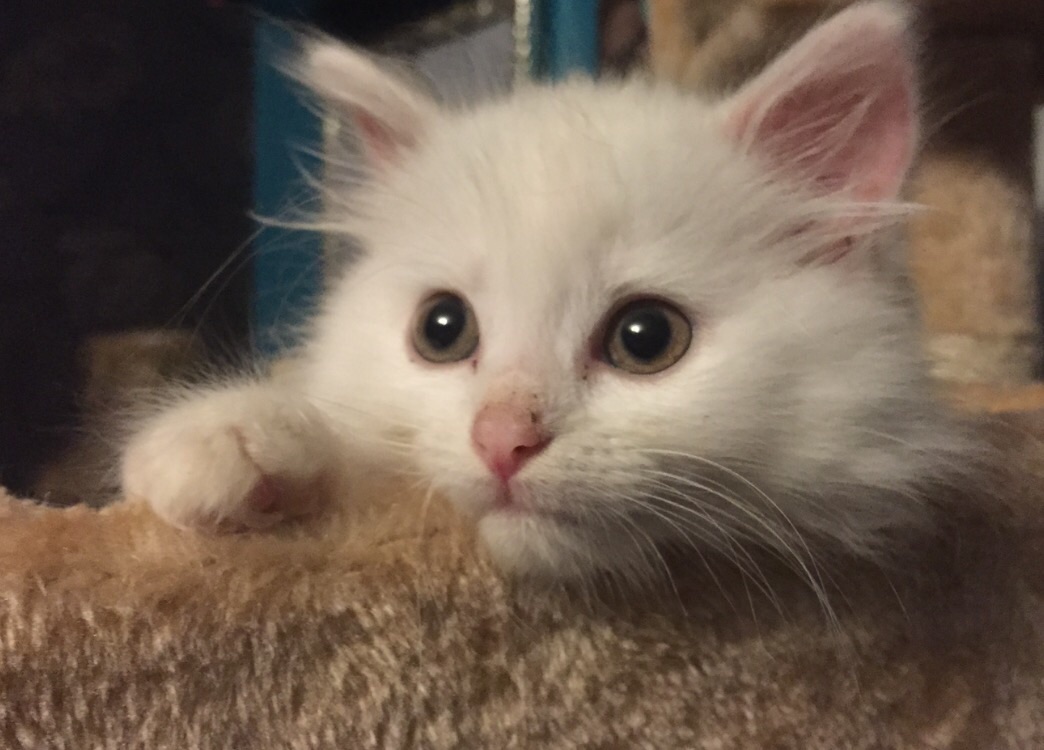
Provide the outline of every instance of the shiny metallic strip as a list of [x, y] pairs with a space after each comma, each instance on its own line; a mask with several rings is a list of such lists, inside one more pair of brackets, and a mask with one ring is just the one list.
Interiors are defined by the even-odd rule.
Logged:
[[533, 15], [532, 0], [515, 0], [514, 19], [514, 80], [516, 86], [529, 80], [532, 74], [532, 27]]

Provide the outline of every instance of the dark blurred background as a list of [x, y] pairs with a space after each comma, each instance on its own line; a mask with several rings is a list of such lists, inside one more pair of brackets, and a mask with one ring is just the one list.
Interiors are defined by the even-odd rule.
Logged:
[[[227, 357], [247, 346], [250, 275], [248, 245], [251, 235], [253, 31], [257, 8], [249, 4], [199, 0], [4, 0], [0, 14], [0, 405], [0, 483], [17, 492], [28, 492], [41, 462], [63, 449], [78, 426], [79, 395], [84, 377], [83, 343], [96, 334], [173, 326], [197, 332], [206, 347]], [[328, 30], [355, 41], [365, 41], [448, 4], [443, 0], [325, 0], [311, 4], [311, 19]]]

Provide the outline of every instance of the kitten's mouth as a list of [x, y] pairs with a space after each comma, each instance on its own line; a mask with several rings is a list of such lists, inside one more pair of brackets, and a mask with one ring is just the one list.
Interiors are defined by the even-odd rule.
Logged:
[[539, 511], [523, 501], [518, 495], [521, 494], [506, 484], [502, 484], [497, 487], [493, 504], [489, 512], [493, 514], [523, 517], [527, 516], [540, 515]]
[[492, 511], [496, 513], [521, 514], [528, 514], [533, 512], [532, 508], [527, 506], [519, 497], [520, 493], [515, 490], [508, 484], [500, 484], [496, 490]]

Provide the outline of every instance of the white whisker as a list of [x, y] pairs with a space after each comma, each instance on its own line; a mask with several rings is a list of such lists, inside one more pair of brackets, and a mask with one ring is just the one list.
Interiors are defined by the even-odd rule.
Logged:
[[[777, 548], [786, 554], [788, 559], [794, 563], [812, 587], [829, 619], [833, 622], [837, 620], [829, 603], [822, 577], [809, 546], [796, 527], [778, 505], [754, 484], [734, 471], [712, 461], [675, 451], [666, 451], [668, 455], [700, 461], [739, 479], [744, 486], [755, 491], [759, 498], [766, 499], [786, 525], [781, 529], [757, 512], [753, 506], [697, 480], [662, 470], [642, 469], [642, 474], [661, 478], [684, 485], [719, 499], [755, 523], [755, 528], [764, 531], [758, 536], [772, 548]], [[800, 550], [783, 536], [784, 531], [792, 534]], [[664, 453], [659, 451], [649, 451], [655, 453]]]

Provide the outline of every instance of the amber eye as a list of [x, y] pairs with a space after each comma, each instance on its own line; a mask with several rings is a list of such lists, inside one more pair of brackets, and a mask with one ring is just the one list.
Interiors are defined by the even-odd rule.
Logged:
[[688, 319], [673, 306], [661, 300], [644, 299], [628, 303], [614, 314], [607, 328], [604, 343], [604, 356], [607, 362], [617, 368], [635, 374], [653, 374], [666, 369], [680, 360], [689, 347], [692, 337], [692, 327]]
[[440, 292], [427, 299], [419, 309], [413, 332], [413, 344], [417, 352], [425, 359], [434, 363], [449, 363], [466, 359], [476, 350], [479, 340], [477, 321], [469, 305], [458, 295], [448, 292]]

